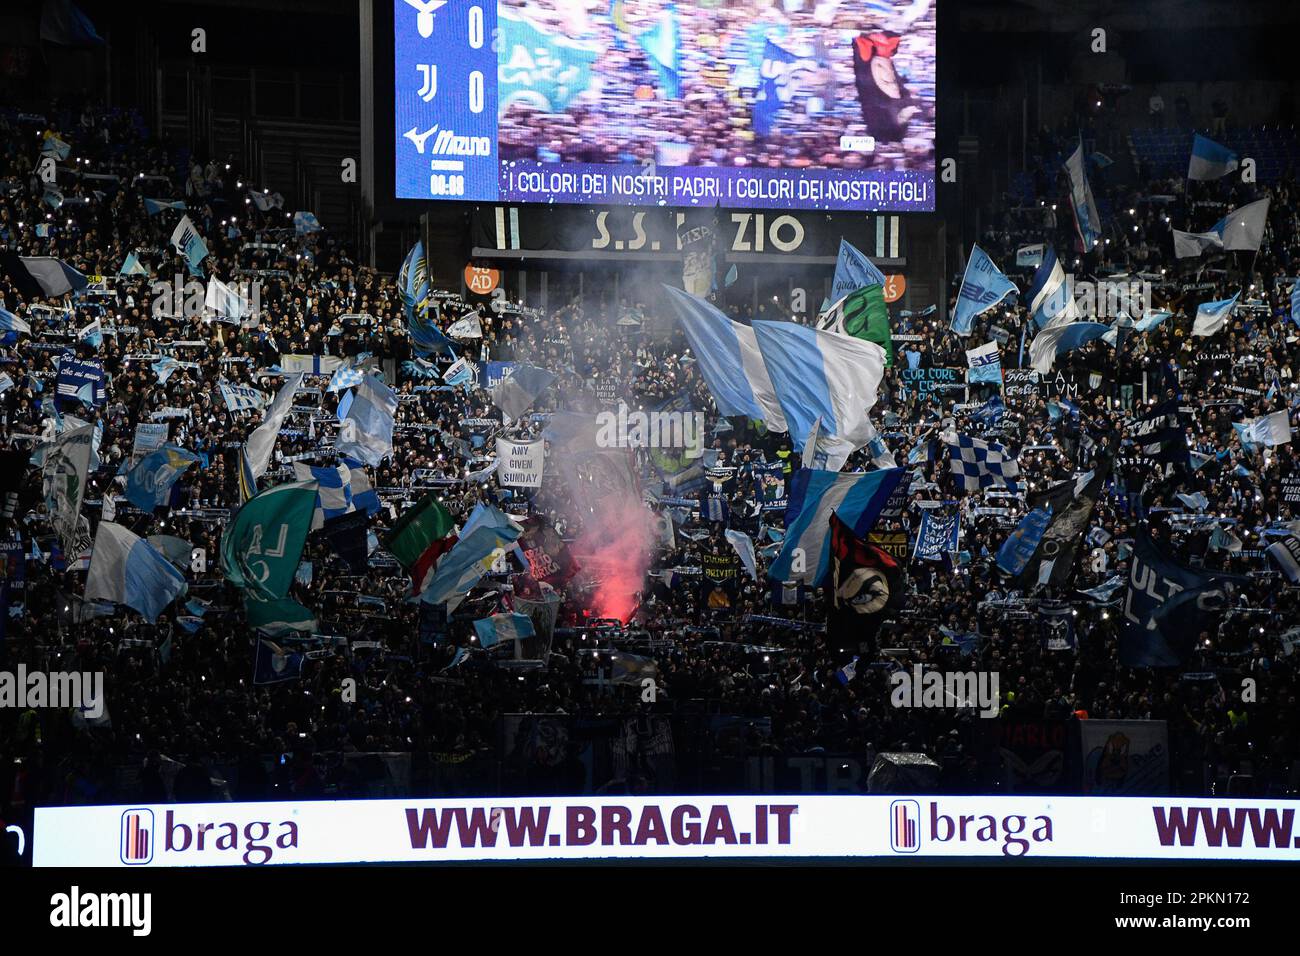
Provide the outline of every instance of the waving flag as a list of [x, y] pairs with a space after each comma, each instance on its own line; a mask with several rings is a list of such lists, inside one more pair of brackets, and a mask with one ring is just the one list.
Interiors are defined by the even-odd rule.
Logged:
[[788, 431], [786, 420], [758, 345], [754, 329], [731, 320], [710, 304], [672, 287], [664, 286], [697, 361], [701, 372], [721, 415], [764, 420], [772, 431]]
[[1031, 493], [1027, 501], [1033, 510], [1047, 509], [1050, 519], [1036, 547], [1020, 573], [1017, 585], [1024, 591], [1040, 583], [1060, 587], [1066, 585], [1073, 574], [1077, 549], [1085, 537], [1091, 518], [1111, 470], [1112, 460], [1108, 457], [1098, 463], [1096, 468], [1074, 479], [1058, 483], [1042, 491]]
[[57, 400], [65, 404], [79, 401], [89, 407], [96, 407], [104, 404], [106, 400], [106, 377], [101, 364], [97, 361], [85, 361], [74, 359], [69, 352], [59, 359], [56, 389]]
[[1240, 292], [1229, 299], [1207, 302], [1199, 305], [1191, 334], [1193, 336], [1210, 336], [1215, 334], [1225, 327], [1236, 306]]
[[[831, 565], [827, 588], [830, 593], [830, 608], [827, 619], [827, 642], [841, 651], [855, 651], [864, 640], [874, 645], [875, 636], [888, 611], [902, 605], [905, 589], [902, 566], [899, 560], [856, 532], [833, 511], [829, 517]], [[857, 657], [838, 674], [841, 683], [847, 683], [856, 675]]]
[[311, 526], [312, 531], [323, 529], [325, 521], [357, 510], [353, 499], [350, 469], [345, 466], [321, 467], [313, 466], [296, 461], [293, 465], [296, 480], [300, 482], [315, 481], [318, 486], [315, 509]]
[[323, 227], [318, 220], [314, 213], [309, 211], [296, 211], [293, 215], [292, 221], [297, 235], [304, 235], [316, 232], [322, 231]]
[[1293, 322], [1300, 327], [1300, 278], [1298, 278], [1293, 285], [1290, 295], [1290, 301], [1291, 307], [1290, 316]]
[[971, 383], [987, 383], [1002, 384], [1002, 371], [999, 347], [996, 342], [990, 342], [975, 349], [966, 351], [968, 366], [967, 380]]
[[1123, 622], [1119, 643], [1120, 663], [1128, 667], [1179, 667], [1190, 657], [1198, 634], [1205, 629], [1208, 615], [1229, 605], [1233, 588], [1241, 579], [1231, 576], [1205, 573], [1182, 566], [1162, 553], [1145, 530], [1136, 530], [1130, 565], [1127, 595], [1123, 605]]
[[360, 369], [354, 366], [353, 362], [349, 360], [340, 365], [335, 371], [327, 387], [328, 392], [339, 392], [360, 385], [365, 377], [365, 373]]
[[512, 419], [520, 418], [555, 380], [556, 376], [550, 371], [534, 366], [521, 364], [515, 366], [512, 374], [505, 377], [490, 392], [492, 403]]
[[894, 350], [889, 318], [881, 286], [872, 283], [850, 293], [835, 303], [819, 317], [818, 329], [851, 336], [880, 345], [885, 353], [885, 368], [893, 366]]
[[19, 292], [25, 299], [58, 298], [70, 292], [84, 290], [89, 284], [85, 276], [61, 260], [50, 257], [25, 257], [6, 252], [0, 252], [0, 270], [7, 274]]
[[148, 623], [153, 623], [169, 603], [188, 590], [184, 577], [163, 555], [145, 541], [119, 525], [101, 520], [96, 533], [84, 593], [85, 600], [107, 601], [127, 606], [139, 612]]
[[1078, 316], [1077, 307], [1071, 294], [1069, 284], [1053, 247], [1045, 246], [1046, 250], [1033, 278], [1028, 295], [1028, 308], [1038, 329], [1043, 329], [1057, 320], [1074, 321]]
[[1010, 295], [1018, 292], [1016, 285], [1004, 275], [979, 246], [975, 244], [968, 259], [953, 317], [951, 328], [954, 333], [963, 336], [971, 334], [974, 319]]
[[753, 106], [752, 119], [754, 132], [761, 137], [769, 136], [773, 129], [776, 117], [782, 107], [789, 102], [793, 91], [791, 87], [792, 71], [789, 66], [800, 59], [768, 38], [766, 39], [760, 72], [761, 84]]
[[1288, 411], [1284, 409], [1241, 423], [1233, 423], [1244, 446], [1245, 445], [1272, 447], [1291, 442], [1292, 432]]
[[850, 453], [866, 444], [874, 434], [868, 415], [877, 400], [877, 393], [884, 374], [885, 353], [878, 344], [849, 336], [820, 331], [792, 323], [757, 320], [751, 326], [796, 451], [803, 449], [816, 419], [821, 418], [822, 443], [831, 452], [829, 470], [837, 470]]
[[474, 621], [474, 630], [481, 648], [489, 648], [504, 642], [512, 644], [535, 636], [535, 630], [531, 618], [522, 613], [505, 613]]
[[163, 200], [144, 197], [143, 204], [147, 215], [152, 216], [168, 210], [175, 211], [183, 211], [187, 210], [186, 202], [179, 200], [173, 201], [167, 200]]
[[1030, 510], [1015, 529], [1008, 537], [998, 552], [996, 560], [998, 568], [1007, 574], [1015, 577], [1021, 574], [1034, 554], [1051, 520], [1052, 513], [1050, 505], [1044, 505]]
[[1199, 134], [1195, 134], [1187, 176], [1188, 180], [1201, 181], [1210, 181], [1218, 179], [1238, 168], [1238, 155], [1217, 143]]
[[658, 21], [654, 27], [638, 35], [637, 41], [649, 57], [659, 75], [661, 89], [666, 99], [679, 99], [681, 95], [681, 41], [675, 5], [670, 2], [661, 12]]
[[878, 285], [882, 287], [886, 284], [886, 277], [869, 258], [846, 240], [841, 239], [830, 295], [831, 301], [839, 301], [852, 292], [869, 285]]
[[374, 374], [367, 376], [356, 389], [353, 400], [340, 426], [336, 447], [337, 453], [350, 455], [373, 467], [377, 467], [384, 458], [391, 455], [393, 450], [392, 438], [394, 419], [398, 403], [397, 395]]
[[483, 339], [483, 331], [481, 319], [477, 312], [471, 312], [450, 325], [446, 331], [446, 335], [451, 338], [468, 339]]
[[292, 404], [293, 395], [301, 386], [304, 375], [300, 372], [285, 376], [285, 383], [272, 401], [268, 408], [262, 424], [254, 430], [247, 440], [245, 451], [251, 476], [254, 480], [260, 478], [267, 470], [278, 434]]
[[90, 468], [94, 427], [90, 424], [65, 430], [48, 445], [43, 446], [44, 456], [41, 462], [44, 501], [52, 522], [66, 549], [72, 551], [74, 543], [79, 539], [82, 520], [80, 515]]
[[238, 291], [213, 277], [209, 277], [204, 306], [219, 318], [238, 323], [247, 312], [248, 305]]
[[1193, 233], [1173, 230], [1175, 257], [1182, 258], [1198, 256], [1208, 248], [1218, 248], [1227, 251], [1248, 251], [1257, 252], [1262, 242], [1270, 200], [1265, 198], [1231, 211], [1205, 233]]
[[455, 525], [450, 515], [431, 491], [411, 508], [404, 512], [390, 530], [383, 543], [385, 548], [412, 577], [414, 593], [421, 593], [431, 580], [433, 570], [439, 558], [455, 544], [457, 536], [450, 534]]
[[[504, 8], [498, 11], [498, 112], [503, 115], [514, 102], [527, 105], [546, 113], [562, 113], [574, 98], [588, 89], [591, 83], [592, 67], [601, 52], [598, 48], [573, 41], [558, 31], [552, 32]], [[673, 32], [666, 45], [661, 39], [655, 48], [667, 54], [666, 63], [676, 63], [675, 18]], [[643, 34], [641, 39], [643, 48], [649, 38]], [[664, 69], [656, 60], [662, 78]]]
[[119, 270], [119, 275], [148, 275], [148, 270], [140, 263], [136, 253], [133, 251], [126, 256], [122, 265]]
[[902, 468], [877, 470], [860, 474], [844, 474], [801, 467], [791, 478], [786, 516], [786, 532], [780, 553], [768, 570], [768, 578], [774, 581], [797, 582], [809, 585], [819, 585], [830, 572], [830, 518], [833, 512], [860, 537], [865, 537], [874, 525], [887, 501], [905, 474]]
[[956, 435], [951, 439], [943, 439], [949, 448], [950, 470], [957, 480], [958, 485], [970, 494], [989, 487], [1004, 486], [1014, 492], [1020, 489], [1015, 479], [1019, 477], [1018, 462], [997, 442], [987, 442], [962, 435]]
[[488, 570], [499, 551], [517, 540], [521, 532], [521, 527], [496, 508], [480, 504], [467, 522], [458, 540], [438, 562], [431, 580], [422, 593], [421, 602], [429, 604], [449, 603], [449, 612]]
[[301, 679], [305, 657], [303, 653], [291, 651], [278, 644], [260, 637], [256, 642], [253, 682], [254, 686], [259, 686]]
[[294, 578], [306, 539], [310, 531], [317, 500], [317, 484], [313, 481], [281, 484], [258, 494], [239, 508], [226, 526], [220, 542], [221, 565], [225, 578], [237, 586], [251, 590], [261, 597], [277, 599], [284, 598]]
[[172, 234], [170, 240], [171, 245], [187, 258], [191, 275], [201, 275], [201, 263], [210, 254], [207, 247], [188, 215], [183, 215]]
[[31, 334], [30, 325], [26, 322], [7, 310], [0, 308], [0, 331], [7, 332], [13, 332], [27, 334]]
[[1073, 321], [1062, 321], [1039, 331], [1030, 344], [1030, 365], [1043, 376], [1050, 371], [1057, 357], [1079, 348], [1105, 336], [1111, 328], [1104, 323]]
[[1070, 182], [1071, 203], [1077, 230], [1081, 239], [1083, 251], [1087, 253], [1095, 247], [1101, 238], [1100, 218], [1094, 196], [1087, 178], [1085, 166], [1082, 141], [1064, 165]]
[[198, 455], [173, 445], [165, 445], [161, 448], [143, 457], [127, 474], [126, 498], [143, 511], [149, 512], [168, 503], [172, 487], [181, 474], [199, 459]]
[[252, 592], [246, 590], [244, 604], [249, 627], [264, 634], [277, 635], [293, 632], [316, 632], [319, 628], [319, 622], [308, 608], [291, 599], [261, 599]]
[[[265, 408], [269, 401], [268, 396], [261, 391], [248, 386], [234, 385], [221, 378], [217, 383], [228, 410], [232, 412]], [[154, 370], [160, 374], [160, 384], [165, 382], [164, 373], [169, 376], [174, 369], [166, 368], [163, 372], [158, 369], [158, 363], [154, 363]]]

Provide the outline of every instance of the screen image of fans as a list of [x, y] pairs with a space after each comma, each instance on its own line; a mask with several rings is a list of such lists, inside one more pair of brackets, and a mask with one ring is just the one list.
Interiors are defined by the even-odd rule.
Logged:
[[935, 0], [402, 0], [394, 0], [396, 196], [411, 199], [883, 211], [934, 210], [936, 30]]

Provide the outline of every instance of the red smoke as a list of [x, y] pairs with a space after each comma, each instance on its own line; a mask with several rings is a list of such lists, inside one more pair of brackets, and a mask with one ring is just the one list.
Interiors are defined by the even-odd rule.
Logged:
[[573, 547], [584, 569], [597, 584], [593, 592], [591, 611], [595, 617], [616, 618], [626, 624], [639, 606], [637, 592], [643, 590], [655, 539], [653, 515], [641, 500], [613, 494], [590, 503], [594, 510], [583, 517], [584, 529]]

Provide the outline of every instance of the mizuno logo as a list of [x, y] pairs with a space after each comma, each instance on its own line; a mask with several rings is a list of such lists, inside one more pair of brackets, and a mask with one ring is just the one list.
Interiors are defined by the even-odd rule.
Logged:
[[402, 135], [414, 144], [421, 155], [425, 155], [425, 143], [433, 134], [438, 133], [429, 150], [431, 155], [469, 156], [491, 156], [491, 138], [484, 136], [475, 137], [458, 135], [453, 130], [439, 130], [439, 126], [435, 125], [423, 133], [417, 133], [417, 128], [413, 127]]

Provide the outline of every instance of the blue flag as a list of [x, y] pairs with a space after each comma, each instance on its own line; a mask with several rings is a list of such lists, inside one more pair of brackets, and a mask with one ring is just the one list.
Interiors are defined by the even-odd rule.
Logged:
[[681, 41], [675, 5], [670, 2], [663, 10], [656, 25], [637, 37], [639, 43], [649, 57], [659, 75], [660, 84], [666, 99], [679, 99], [681, 95], [681, 66], [680, 55]]
[[837, 302], [856, 290], [872, 284], [886, 285], [886, 277], [871, 261], [868, 257], [845, 240], [841, 239], [831, 290], [830, 302]]
[[253, 685], [265, 685], [301, 679], [305, 654], [288, 650], [281, 645], [264, 638], [258, 638], [256, 644]]
[[1050, 506], [1043, 506], [1032, 510], [1023, 518], [1015, 530], [1010, 534], [997, 554], [996, 563], [1001, 570], [1013, 577], [1017, 577], [1022, 573], [1035, 552], [1051, 520], [1052, 512]]
[[1135, 534], [1119, 645], [1120, 661], [1126, 667], [1177, 667], [1186, 662], [1201, 631], [1210, 628], [1210, 614], [1227, 607], [1239, 578], [1196, 571], [1182, 566], [1162, 554], [1146, 532], [1139, 530]]
[[184, 449], [171, 445], [165, 445], [145, 456], [127, 474], [126, 496], [132, 504], [144, 511], [151, 512], [155, 508], [168, 503], [173, 484], [188, 467], [199, 460], [199, 456]]
[[766, 39], [760, 72], [761, 84], [753, 109], [753, 130], [760, 138], [771, 134], [779, 110], [790, 100], [788, 65], [797, 62], [798, 57], [776, 44], [770, 39]]
[[942, 561], [945, 555], [955, 557], [959, 551], [960, 533], [960, 516], [957, 511], [938, 508], [929, 508], [923, 512], [921, 525], [918, 532], [913, 555], [916, 560]]
[[833, 512], [860, 537], [865, 537], [875, 523], [888, 499], [905, 474], [902, 468], [881, 469], [861, 474], [845, 474], [808, 468], [796, 470], [790, 482], [786, 515], [786, 532], [780, 554], [768, 569], [768, 577], [775, 581], [787, 581], [815, 585], [822, 583], [830, 569], [830, 517]]
[[975, 317], [996, 305], [1008, 296], [1018, 292], [1016, 285], [1002, 273], [982, 249], [975, 244], [968, 259], [951, 326], [953, 332], [963, 336], [971, 334]]

